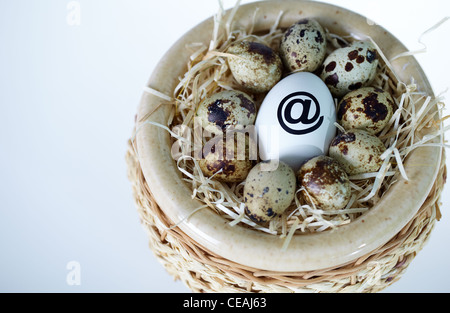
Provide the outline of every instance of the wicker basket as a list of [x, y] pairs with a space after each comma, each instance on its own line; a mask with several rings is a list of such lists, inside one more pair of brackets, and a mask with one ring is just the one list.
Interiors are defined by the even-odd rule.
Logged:
[[[146, 175], [153, 162], [147, 158], [146, 163], [147, 171], [142, 165], [142, 158], [147, 156], [147, 152], [142, 147], [143, 143], [136, 143], [134, 137], [130, 140], [126, 158], [135, 200], [141, 220], [149, 236], [151, 249], [167, 271], [177, 279], [181, 280], [194, 292], [379, 292], [399, 279], [415, 256], [426, 242], [436, 221], [440, 219], [439, 200], [446, 178], [445, 158], [444, 151], [439, 150], [437, 157], [435, 148], [432, 153], [437, 161], [436, 168], [428, 179], [429, 185], [423, 202], [415, 204], [414, 214], [397, 229], [393, 235], [382, 243], [346, 262], [339, 262], [332, 266], [296, 271], [283, 271], [258, 268], [244, 264], [238, 258], [234, 260], [200, 242], [189, 229], [175, 223], [164, 208], [165, 203], [155, 197], [151, 189], [151, 175]], [[294, 1], [272, 1], [262, 4], [262, 10], [272, 7], [291, 5], [297, 8], [301, 6], [303, 13], [313, 15], [326, 10], [338, 14], [354, 17], [355, 13], [336, 7], [318, 3]], [[187, 34], [183, 40], [193, 41], [198, 33], [205, 29], [210, 29], [211, 21], [207, 21]], [[163, 73], [170, 76], [176, 76], [177, 70], [167, 70], [167, 61], [156, 69], [148, 85], [150, 86], [153, 78]], [[161, 144], [167, 143], [167, 138], [155, 133], [151, 138]], [[249, 4], [243, 10], [243, 14], [254, 11], [255, 4]], [[419, 77], [425, 89], [431, 90], [425, 77]], [[148, 115], [148, 107], [144, 111], [141, 107], [138, 116]], [[149, 102], [149, 95], [145, 94], [141, 103]], [[169, 93], [173, 85], [167, 83], [167, 90], [161, 91]], [[182, 64], [182, 60], [171, 64], [175, 67]], [[141, 137], [148, 140], [148, 135]], [[263, 21], [260, 27], [265, 27]], [[157, 161], [154, 166], [160, 166]], [[419, 74], [423, 74], [419, 67]]]

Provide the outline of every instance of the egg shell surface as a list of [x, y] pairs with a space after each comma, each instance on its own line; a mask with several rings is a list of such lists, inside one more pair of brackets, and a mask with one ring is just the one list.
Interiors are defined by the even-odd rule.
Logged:
[[318, 156], [304, 163], [298, 173], [299, 184], [303, 187], [302, 194], [306, 202], [313, 204], [319, 209], [328, 211], [333, 210], [339, 210], [345, 208], [351, 197], [351, 188], [348, 176], [344, 170], [337, 161], [327, 156]]
[[240, 85], [250, 92], [255, 93], [263, 93], [268, 91], [281, 79], [283, 68], [282, 62], [278, 54], [269, 47], [261, 43], [248, 41], [243, 41], [232, 46], [228, 50], [229, 53], [237, 56], [228, 58], [228, 63], [233, 76]]
[[197, 110], [196, 115], [199, 118], [204, 129], [212, 133], [219, 134], [223, 132], [230, 126], [241, 126], [243, 127], [254, 124], [256, 117], [257, 108], [252, 98], [247, 94], [241, 91], [227, 90], [212, 95], [201, 102]]
[[317, 76], [308, 72], [292, 73], [274, 86], [266, 96], [259, 110], [255, 124], [258, 136], [259, 153], [262, 160], [271, 160], [278, 159], [292, 167], [296, 172], [304, 161], [318, 155], [327, 154], [329, 146], [336, 133], [336, 111], [332, 95], [322, 80]]
[[[255, 147], [256, 146], [252, 139], [248, 135], [243, 139], [238, 137], [236, 140], [231, 141], [221, 136], [217, 136], [207, 142], [204, 146], [202, 150], [203, 157], [197, 161], [204, 175], [219, 181], [229, 183], [235, 183], [244, 181], [254, 164], [254, 158], [250, 152], [250, 146]], [[240, 142], [245, 145], [240, 146]]]
[[287, 70], [292, 72], [301, 71], [314, 72], [322, 63], [325, 57], [327, 48], [327, 43], [323, 27], [315, 20], [311, 18], [306, 19], [302, 19], [288, 28], [283, 35], [280, 45], [280, 55]]
[[295, 174], [291, 167], [280, 161], [276, 169], [268, 170], [264, 169], [264, 163], [259, 163], [253, 167], [247, 177], [244, 188], [244, 195], [245, 211], [249, 218], [256, 222], [268, 222], [274, 217], [284, 212], [290, 205], [293, 201], [296, 189], [296, 179]]
[[340, 102], [337, 114], [338, 121], [346, 130], [355, 129], [362, 129], [372, 134], [376, 134], [383, 130], [390, 120], [394, 111], [394, 101], [390, 93], [381, 89], [372, 87], [364, 87], [347, 94]]
[[329, 152], [329, 156], [333, 158], [340, 163], [348, 175], [353, 175], [377, 172], [382, 165], [383, 161], [380, 157], [386, 149], [382, 141], [377, 137], [362, 130], [354, 129], [340, 134], [334, 138], [330, 146]]
[[372, 43], [365, 41], [357, 41], [352, 43], [347, 47], [337, 49], [330, 54], [324, 61], [321, 77], [336, 98], [342, 98], [347, 93], [369, 85], [375, 77], [378, 64], [378, 53]]

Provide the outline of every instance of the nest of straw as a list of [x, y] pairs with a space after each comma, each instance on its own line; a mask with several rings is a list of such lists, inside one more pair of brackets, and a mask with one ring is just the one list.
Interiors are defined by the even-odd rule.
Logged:
[[[194, 130], [194, 119], [197, 108], [203, 99], [223, 90], [242, 90], [233, 77], [227, 63], [228, 54], [227, 50], [231, 45], [241, 41], [254, 41], [262, 43], [277, 51], [284, 31], [278, 25], [283, 12], [279, 14], [278, 19], [266, 33], [254, 33], [252, 28], [233, 28], [233, 18], [238, 4], [225, 21], [222, 9], [215, 17], [214, 28], [209, 46], [193, 42], [185, 48], [192, 52], [187, 64], [187, 71], [171, 95], [166, 95], [147, 87], [145, 91], [161, 97], [162, 104], [171, 106], [171, 113], [166, 125], [156, 125], [164, 128], [171, 133], [173, 142], [182, 141], [178, 154], [174, 155], [178, 169], [183, 173], [183, 180], [192, 188], [192, 197], [205, 204], [198, 209], [210, 209], [227, 219], [231, 225], [241, 225], [287, 239], [283, 248], [288, 248], [289, 240], [294, 234], [326, 231], [350, 223], [373, 207], [397, 180], [400, 175], [408, 179], [403, 165], [410, 152], [419, 147], [431, 145], [445, 147], [443, 136], [448, 127], [444, 127], [444, 119], [442, 112], [444, 105], [441, 97], [435, 97], [418, 91], [414, 80], [403, 82], [399, 80], [387, 59], [376, 43], [372, 41], [381, 57], [372, 86], [388, 91], [395, 100], [396, 109], [389, 123], [378, 136], [388, 149], [382, 156], [383, 164], [379, 171], [350, 177], [352, 193], [352, 197], [346, 208], [338, 211], [324, 211], [306, 203], [298, 189], [292, 204], [287, 211], [264, 225], [251, 221], [244, 213], [243, 194], [244, 182], [231, 184], [218, 181], [204, 176], [192, 151], [196, 151], [194, 133], [189, 138], [184, 135], [180, 124]], [[341, 37], [327, 31], [327, 39], [329, 52], [347, 45], [357, 39], [351, 36]], [[253, 95], [258, 107], [262, 102], [265, 94]], [[210, 138], [202, 138], [204, 144]], [[440, 138], [441, 142], [436, 142], [436, 138]]]

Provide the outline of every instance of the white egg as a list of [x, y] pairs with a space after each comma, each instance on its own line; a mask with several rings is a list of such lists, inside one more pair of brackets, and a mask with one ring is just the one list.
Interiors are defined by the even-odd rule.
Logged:
[[333, 94], [335, 96], [339, 98], [350, 92], [369, 85], [375, 77], [378, 64], [378, 58], [376, 49], [371, 42], [364, 41], [355, 41], [347, 47], [337, 49], [330, 54], [324, 61], [321, 77]]
[[304, 161], [318, 155], [327, 154], [330, 143], [336, 133], [336, 113], [333, 98], [327, 87], [319, 77], [309, 72], [300, 72], [289, 75], [272, 88], [265, 98], [259, 110], [255, 124], [259, 140], [259, 152], [262, 160], [269, 160], [278, 159], [288, 164], [296, 171]]

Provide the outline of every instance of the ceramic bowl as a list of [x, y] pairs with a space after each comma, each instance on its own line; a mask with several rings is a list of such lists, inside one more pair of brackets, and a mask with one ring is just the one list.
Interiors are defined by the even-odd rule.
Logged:
[[[433, 147], [416, 148], [408, 157], [405, 166], [409, 182], [400, 177], [376, 206], [351, 223], [333, 230], [305, 235], [295, 235], [286, 251], [282, 251], [283, 240], [276, 236], [264, 233], [241, 226], [230, 226], [228, 222], [211, 210], [201, 210], [190, 216], [195, 209], [203, 204], [191, 198], [192, 190], [183, 182], [181, 174], [171, 156], [171, 142], [169, 133], [164, 129], [150, 125], [141, 126], [138, 122], [139, 131], [136, 136], [137, 148], [143, 173], [155, 200], [169, 219], [175, 223], [182, 221], [179, 226], [185, 233], [201, 245], [224, 258], [248, 266], [264, 270], [284, 272], [314, 270], [338, 266], [353, 260], [372, 251], [387, 242], [411, 220], [427, 197], [437, 175], [441, 158], [441, 149]], [[236, 14], [235, 19], [241, 25], [248, 25], [253, 21], [255, 9], [259, 8], [254, 31], [266, 31], [273, 25], [280, 11], [284, 12], [279, 27], [286, 28], [303, 17], [313, 17], [332, 32], [339, 35], [351, 34], [363, 38], [370, 36], [380, 47], [388, 59], [408, 50], [403, 44], [385, 29], [377, 25], [371, 25], [366, 18], [346, 9], [323, 3], [310, 1], [287, 0], [283, 1], [262, 1], [241, 6]], [[154, 70], [148, 82], [147, 86], [166, 94], [171, 95], [181, 76], [186, 72], [186, 65], [190, 53], [185, 47], [188, 43], [201, 42], [208, 46], [211, 38], [213, 27], [213, 17], [191, 29], [171, 47]], [[420, 90], [432, 95], [433, 91], [423, 71], [413, 56], [396, 59], [392, 64], [395, 72], [402, 81], [407, 82], [414, 78]], [[138, 121], [160, 105], [161, 98], [144, 92], [138, 110]], [[150, 116], [149, 120], [166, 125], [170, 110], [167, 106], [161, 106]]]

